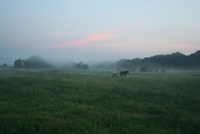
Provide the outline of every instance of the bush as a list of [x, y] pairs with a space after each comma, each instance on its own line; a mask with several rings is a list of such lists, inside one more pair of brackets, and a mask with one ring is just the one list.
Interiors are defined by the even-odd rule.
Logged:
[[153, 72], [158, 73], [159, 71], [157, 69]]
[[140, 72], [149, 72], [149, 69], [146, 67], [141, 67], [140, 70]]
[[5, 63], [4, 62], [3, 67], [7, 67], [7, 64]]
[[161, 73], [166, 73], [166, 71], [167, 70], [163, 69], [162, 68]]
[[81, 69], [88, 70], [89, 68], [88, 64], [85, 64], [82, 62], [79, 63], [74, 66], [78, 69]]

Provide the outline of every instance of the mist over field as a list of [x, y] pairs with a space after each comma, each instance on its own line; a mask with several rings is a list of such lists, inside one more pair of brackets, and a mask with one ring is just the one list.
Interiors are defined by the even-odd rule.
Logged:
[[[138, 71], [142, 68], [146, 68], [146, 71], [150, 72], [154, 72], [154, 71], [163, 69], [172, 70], [199, 70], [200, 66], [200, 50], [197, 51], [189, 55], [185, 55], [179, 52], [174, 52], [174, 53], [163, 55], [165, 54], [152, 56], [150, 57], [146, 57], [142, 59], [138, 58], [128, 59], [120, 59], [116, 61], [109, 61], [105, 60], [103, 61], [89, 62], [85, 62], [80, 60], [79, 62], [73, 61], [62, 60], [62, 59], [55, 61], [53, 59], [49, 60], [46, 60], [36, 55], [29, 57], [31, 58], [23, 59], [17, 58], [10, 67], [14, 67], [16, 69], [59, 69], [63, 70], [70, 69], [81, 69], [85, 70], [92, 69], [101, 69], [122, 70]], [[6, 62], [2, 64], [2, 68], [7, 66], [9, 67]]]
[[[200, 133], [200, 98], [200, 71], [185, 71], [173, 73], [140, 73], [131, 71], [126, 77], [111, 77], [111, 70], [85, 70], [86, 65], [81, 63], [76, 66], [82, 69], [64, 70], [22, 69], [10, 69], [0, 68], [0, 121], [0, 133], [27, 133], [31, 134], [40, 133], [77, 133], [114, 134], [130, 133], [145, 134], [158, 134], [162, 133], [169, 134], [177, 134]], [[33, 59], [26, 60], [30, 63]], [[145, 72], [147, 68], [143, 68]]]
[[200, 134], [200, 25], [200, 0], [85, 0], [0, 0], [0, 134], [66, 134], [137, 134]]

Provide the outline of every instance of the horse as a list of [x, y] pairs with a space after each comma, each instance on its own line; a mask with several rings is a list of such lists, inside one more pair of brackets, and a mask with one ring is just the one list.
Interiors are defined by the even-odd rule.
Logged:
[[120, 74], [120, 76], [124, 76], [122, 75], [126, 76], [129, 72], [130, 71], [121, 71]]

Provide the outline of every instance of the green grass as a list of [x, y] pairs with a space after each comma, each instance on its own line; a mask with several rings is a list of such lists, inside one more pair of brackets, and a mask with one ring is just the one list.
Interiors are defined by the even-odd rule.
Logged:
[[11, 133], [41, 133], [57, 133], [77, 134], [84, 133], [101, 134], [112, 133], [127, 134], [131, 133], [152, 134], [167, 134], [171, 133], [176, 134], [183, 134], [200, 133], [200, 72], [164, 73], [132, 73], [125, 77], [111, 77], [112, 72], [106, 71], [69, 71], [53, 72], [49, 70], [44, 71], [4, 70], [0, 69], [0, 133], [4, 134]]

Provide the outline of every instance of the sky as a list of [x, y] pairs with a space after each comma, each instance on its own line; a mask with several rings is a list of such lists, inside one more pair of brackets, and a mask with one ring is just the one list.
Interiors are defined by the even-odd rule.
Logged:
[[47, 60], [62, 61], [75, 61], [77, 62], [82, 61], [86, 62], [95, 61], [101, 61], [105, 60], [110, 61], [116, 61], [120, 59], [128, 59], [149, 57], [160, 54], [170, 54], [177, 51], [187, 55], [195, 52], [200, 49], [200, 0], [33, 0], [0, 0], [0, 63], [1, 65], [1, 60], [6, 59], [14, 60], [19, 59], [27, 59], [34, 55], [37, 55]]

